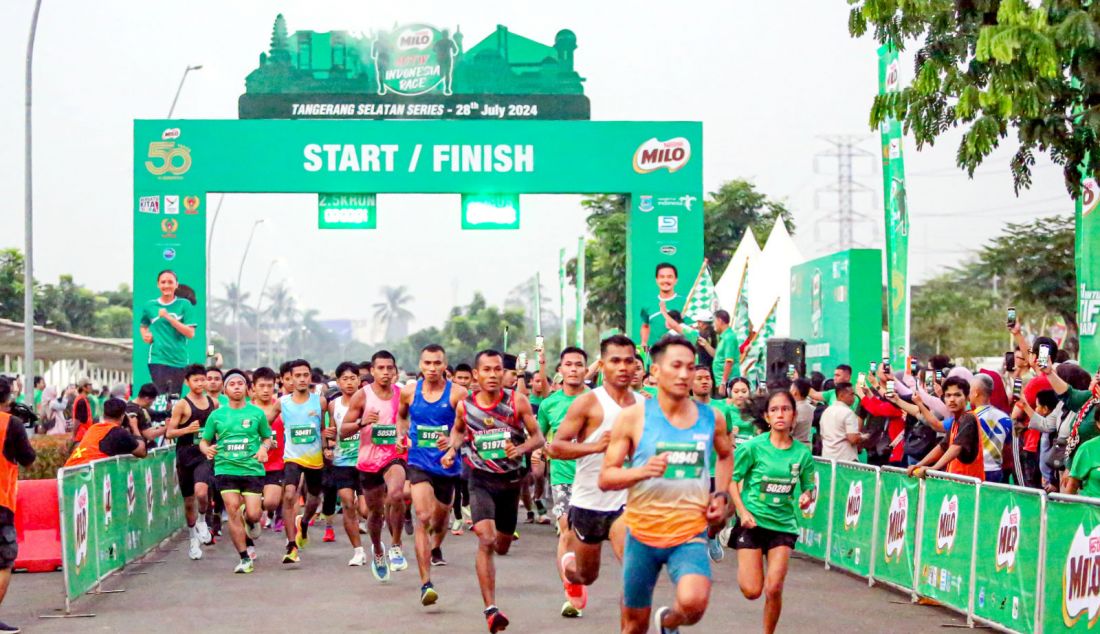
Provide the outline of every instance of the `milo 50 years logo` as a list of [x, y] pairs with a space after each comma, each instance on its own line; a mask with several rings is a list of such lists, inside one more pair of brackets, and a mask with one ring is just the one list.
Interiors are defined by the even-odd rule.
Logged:
[[1072, 542], [1064, 565], [1062, 582], [1063, 598], [1062, 607], [1064, 624], [1069, 628], [1074, 627], [1081, 618], [1087, 614], [1088, 627], [1092, 628], [1100, 616], [1100, 525], [1094, 527], [1087, 535], [1083, 526], [1079, 524]]

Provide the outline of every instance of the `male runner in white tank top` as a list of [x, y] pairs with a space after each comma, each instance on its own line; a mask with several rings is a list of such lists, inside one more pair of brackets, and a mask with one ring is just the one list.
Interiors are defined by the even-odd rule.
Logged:
[[624, 335], [614, 335], [602, 341], [600, 363], [603, 373], [603, 385], [577, 398], [566, 413], [550, 448], [554, 458], [575, 460], [576, 469], [569, 509], [570, 542], [559, 564], [566, 596], [577, 610], [583, 609], [587, 601], [587, 587], [595, 581], [599, 573], [602, 541], [609, 540], [617, 558], [621, 560], [625, 541], [625, 524], [620, 520], [627, 497], [627, 491], [602, 491], [598, 485], [598, 477], [609, 442], [611, 430], [622, 409], [641, 401], [641, 396], [630, 389], [636, 367], [634, 342]]

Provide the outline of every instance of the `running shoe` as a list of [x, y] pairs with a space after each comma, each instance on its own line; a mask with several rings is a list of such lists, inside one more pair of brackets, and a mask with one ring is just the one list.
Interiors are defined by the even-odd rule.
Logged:
[[517, 527], [513, 534], [513, 539], [517, 542], [520, 538], [520, 534]]
[[722, 561], [724, 558], [724, 551], [721, 544], [717, 538], [708, 538], [708, 554], [711, 560], [716, 563]]
[[439, 597], [431, 582], [429, 582], [422, 585], [421, 590], [421, 604], [426, 607], [436, 603]]
[[679, 628], [667, 628], [662, 625], [663, 618], [671, 609], [667, 606], [661, 606], [654, 613], [653, 620], [654, 626], [658, 634], [679, 634]]
[[209, 527], [211, 535], [216, 536], [221, 536], [223, 520], [220, 513], [213, 513], [209, 522]]
[[404, 528], [405, 534], [410, 536], [413, 535], [414, 531], [413, 521], [411, 513], [407, 510], [405, 515]]
[[472, 511], [470, 506], [466, 505], [461, 507], [461, 513], [463, 518], [469, 526], [472, 522]]
[[448, 565], [442, 554], [441, 548], [433, 548], [431, 551], [431, 561], [430, 559], [431, 566], [443, 566]]
[[0, 621], [0, 633], [7, 634], [18, 634], [22, 631], [19, 627], [10, 625]]
[[326, 526], [322, 542], [334, 542], [336, 538], [335, 537], [335, 532], [333, 526]]
[[536, 523], [542, 525], [547, 525], [551, 524], [551, 520], [549, 516], [544, 513], [540, 513], [536, 515]]
[[248, 574], [253, 572], [254, 568], [253, 563], [251, 559], [246, 557], [247, 558], [242, 558], [234, 570], [234, 574]]
[[395, 571], [402, 571], [408, 569], [408, 564], [406, 559], [400, 546], [395, 545], [389, 549], [388, 554], [390, 568]]
[[463, 524], [462, 520], [458, 519], [454, 519], [451, 526], [451, 533], [454, 535], [462, 535], [464, 532]]
[[371, 571], [373, 576], [381, 583], [387, 583], [390, 579], [390, 569], [384, 552], [382, 555], [376, 555], [372, 557]]
[[582, 612], [574, 607], [570, 601], [565, 601], [561, 609], [561, 615], [566, 618], [579, 618], [582, 616]]
[[[570, 603], [579, 611], [586, 607], [587, 601], [587, 588], [582, 584], [574, 583], [567, 580], [563, 580], [563, 588]], [[569, 560], [575, 559], [575, 554], [571, 552], [566, 552], [559, 561], [559, 564], [562, 577], [565, 578], [565, 571]]]
[[286, 564], [299, 563], [300, 561], [298, 546], [292, 544], [287, 546], [287, 551], [282, 560], [282, 563]]
[[509, 624], [509, 619], [495, 606], [491, 606], [483, 611], [486, 618], [489, 631], [492, 634], [505, 630]]
[[718, 535], [718, 539], [720, 544], [730, 544], [730, 538], [732, 531], [732, 527], [727, 526], [720, 531]]
[[272, 531], [278, 533], [283, 532], [285, 528], [285, 524], [281, 516], [278, 516], [274, 522], [271, 527]]
[[525, 523], [530, 524], [534, 524], [536, 520], [535, 517], [535, 513], [531, 511], [527, 511]]
[[257, 553], [256, 549], [254, 545], [249, 545], [245, 548], [249, 558], [254, 561], [257, 557]]
[[193, 534], [190, 539], [188, 555], [191, 560], [200, 560], [203, 556], [203, 552], [201, 547], [200, 540], [197, 536]]
[[308, 537], [303, 537], [302, 525], [303, 515], [296, 515], [295, 522], [297, 529], [295, 539], [295, 543], [298, 548], [301, 549], [308, 545], [309, 542]]
[[360, 520], [358, 524], [359, 535], [365, 535], [369, 532], [365, 520]]
[[365, 565], [366, 561], [366, 555], [364, 550], [361, 546], [353, 550], [353, 557], [349, 561], [348, 566], [361, 566]]
[[260, 538], [262, 532], [262, 528], [259, 522], [254, 523], [250, 523], [246, 522], [247, 532], [248, 537], [255, 540]]
[[213, 537], [209, 528], [205, 521], [195, 523], [195, 527], [199, 540], [204, 545], [209, 545], [213, 543]]

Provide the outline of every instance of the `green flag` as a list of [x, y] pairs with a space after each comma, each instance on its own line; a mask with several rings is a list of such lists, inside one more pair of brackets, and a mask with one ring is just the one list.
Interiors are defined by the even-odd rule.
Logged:
[[703, 266], [697, 279], [687, 298], [682, 312], [685, 321], [711, 321], [714, 317], [714, 313], [718, 308], [718, 299], [710, 269], [705, 259]]
[[756, 368], [762, 375], [767, 363], [767, 340], [774, 336], [776, 320], [775, 310], [778, 303], [778, 298], [766, 316], [761, 326], [752, 337], [747, 351], [742, 360], [742, 376], [749, 376], [752, 369]]
[[1076, 242], [1075, 255], [1079, 305], [1078, 320], [1080, 347], [1079, 357], [1083, 366], [1090, 370], [1100, 366], [1100, 337], [1097, 332], [1097, 325], [1100, 321], [1100, 212], [1096, 211], [1100, 198], [1100, 187], [1095, 179], [1087, 177], [1084, 181], [1082, 196], [1076, 200]]
[[752, 325], [749, 316], [749, 300], [747, 286], [747, 280], [748, 260], [746, 259], [739, 286], [738, 294], [736, 299], [734, 313], [731, 326], [735, 333], [738, 341], [743, 342], [742, 345], [749, 342], [752, 334]]
[[[906, 190], [902, 149], [902, 130], [900, 122], [889, 116], [880, 125], [882, 148], [883, 184], [886, 236], [886, 256], [888, 300], [889, 353], [894, 367], [903, 367], [907, 361], [909, 346], [908, 220]], [[890, 44], [879, 48], [879, 96], [891, 95], [900, 91], [899, 63], [897, 49]]]

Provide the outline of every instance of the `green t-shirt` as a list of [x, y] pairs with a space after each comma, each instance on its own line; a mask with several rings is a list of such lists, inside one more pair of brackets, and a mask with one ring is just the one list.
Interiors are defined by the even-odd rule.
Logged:
[[229, 399], [224, 393], [220, 393], [217, 398], [217, 402], [219, 403], [219, 407], [228, 407], [229, 403]]
[[[835, 389], [832, 389], [821, 392], [822, 399], [828, 407], [835, 404], [838, 402]], [[858, 411], [859, 403], [859, 399], [855, 398], [850, 408], [854, 412]]]
[[[1100, 438], [1094, 438], [1078, 446], [1075, 457], [1070, 467], [1069, 475], [1075, 479], [1080, 481], [1081, 485], [1079, 493], [1084, 496], [1100, 498]], [[1090, 425], [1094, 430], [1097, 425]]]
[[653, 397], [657, 397], [658, 392], [658, 388], [655, 386], [642, 386], [641, 391], [644, 393], [648, 394]]
[[245, 404], [243, 408], [219, 407], [209, 415], [201, 437], [209, 443], [216, 441], [217, 453], [214, 460], [214, 475], [255, 476], [265, 476], [265, 465], [255, 458], [263, 440], [271, 437], [272, 432], [263, 409], [251, 404]]
[[758, 526], [779, 532], [798, 533], [798, 524], [796, 518], [797, 495], [800, 483], [802, 492], [814, 487], [814, 464], [809, 447], [797, 441], [793, 441], [790, 447], [784, 450], [776, 448], [770, 441], [771, 434], [762, 434], [738, 445], [735, 454], [733, 481], [742, 483], [741, 497], [746, 508], [755, 518]]
[[42, 399], [43, 389], [34, 389], [34, 401], [36, 412], [40, 408]]
[[[1077, 414], [1087, 403], [1092, 397], [1091, 391], [1071, 388], [1059, 397], [1062, 402], [1064, 411], [1073, 413], [1073, 421], [1076, 421]], [[1078, 436], [1079, 440], [1076, 451], [1067, 457], [1067, 467], [1071, 467], [1077, 454], [1083, 447], [1085, 443], [1094, 438], [1100, 436], [1100, 430], [1094, 422], [1094, 414], [1090, 412], [1082, 422], [1078, 429]], [[1100, 407], [1099, 403], [1092, 408]]]
[[[712, 400], [709, 404], [716, 410], [722, 413], [726, 421], [726, 428], [727, 434], [731, 433], [733, 429], [730, 407], [724, 400]], [[712, 446], [709, 469], [710, 476], [714, 478], [717, 455]]]
[[153, 336], [153, 342], [149, 345], [148, 363], [167, 365], [173, 367], [185, 367], [188, 362], [186, 347], [187, 339], [174, 328], [167, 320], [159, 316], [159, 312], [162, 307], [176, 319], [185, 325], [192, 326], [196, 325], [193, 313], [194, 308], [190, 302], [178, 297], [168, 305], [162, 304], [159, 298], [147, 302], [142, 310], [140, 324], [148, 328]]
[[[578, 396], [567, 396], [563, 390], [558, 390], [545, 399], [540, 406], [537, 418], [539, 426], [548, 443], [553, 439], [568, 409]], [[550, 479], [551, 485], [572, 484], [575, 476], [575, 461], [552, 458], [550, 462]]]
[[725, 361], [732, 359], [733, 363], [727, 380], [741, 376], [740, 369], [740, 342], [732, 328], [728, 328], [720, 335], [714, 359], [712, 363], [712, 369], [716, 383], [721, 383], [723, 376]]
[[527, 397], [533, 409], [534, 408], [539, 408], [546, 397], [542, 397], [532, 393]]

